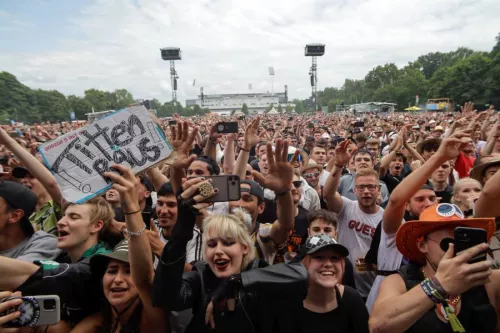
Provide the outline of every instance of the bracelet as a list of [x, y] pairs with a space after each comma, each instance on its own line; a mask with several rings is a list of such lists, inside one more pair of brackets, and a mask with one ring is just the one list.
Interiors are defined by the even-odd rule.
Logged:
[[449, 297], [448, 293], [445, 290], [442, 286], [438, 279], [434, 276], [430, 278], [432, 282], [433, 282], [436, 289], [439, 293], [441, 295], [445, 298]]
[[343, 169], [344, 167], [344, 165], [340, 165], [334, 164], [334, 166], [336, 166], [338, 168]]
[[146, 224], [144, 224], [144, 227], [140, 230], [136, 232], [132, 232], [127, 230], [128, 235], [131, 236], [139, 236], [143, 234], [146, 229]]
[[247, 152], [250, 152], [250, 149], [245, 149], [247, 148], [240, 147], [240, 150]]
[[279, 193], [275, 193], [276, 198], [277, 197], [280, 197], [285, 195], [289, 193], [289, 192], [292, 190], [288, 189], [284, 191]]
[[141, 212], [142, 210], [140, 207], [137, 211], [131, 212], [123, 212], [124, 215], [131, 215]]
[[421, 282], [420, 285], [423, 290], [428, 297], [435, 303], [437, 304], [441, 303], [446, 300], [444, 296], [439, 293], [431, 279], [427, 278]]

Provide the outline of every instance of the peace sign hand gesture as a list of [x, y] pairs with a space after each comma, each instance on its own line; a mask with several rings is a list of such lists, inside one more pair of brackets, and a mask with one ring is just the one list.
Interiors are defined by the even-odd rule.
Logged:
[[350, 144], [350, 140], [345, 140], [341, 142], [340, 142], [335, 149], [335, 165], [339, 167], [348, 164], [353, 155], [355, 151], [354, 149], [351, 153], [347, 153], [347, 148]]

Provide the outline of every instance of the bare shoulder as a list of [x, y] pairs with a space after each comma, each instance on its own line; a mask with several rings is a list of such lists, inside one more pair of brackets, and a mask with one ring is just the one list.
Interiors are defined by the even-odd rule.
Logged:
[[381, 283], [379, 289], [378, 295], [375, 304], [381, 303], [382, 302], [393, 297], [399, 296], [407, 292], [407, 289], [403, 279], [399, 274], [391, 274], [384, 279]]

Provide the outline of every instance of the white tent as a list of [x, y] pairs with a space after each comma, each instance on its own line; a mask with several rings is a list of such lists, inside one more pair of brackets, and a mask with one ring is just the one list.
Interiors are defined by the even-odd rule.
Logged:
[[278, 112], [274, 107], [273, 105], [272, 109], [266, 114], [273, 114], [271, 115], [279, 114]]
[[241, 111], [237, 111], [232, 115], [235, 116], [244, 116], [245, 114]]

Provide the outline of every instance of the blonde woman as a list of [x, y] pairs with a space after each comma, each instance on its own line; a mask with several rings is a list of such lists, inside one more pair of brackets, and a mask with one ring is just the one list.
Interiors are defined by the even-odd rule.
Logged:
[[475, 203], [477, 201], [482, 190], [482, 186], [477, 180], [470, 178], [462, 178], [454, 185], [453, 190], [453, 196], [451, 200], [452, 203], [457, 205], [467, 216], [472, 216]]
[[200, 202], [213, 195], [218, 190], [212, 188], [209, 181], [202, 178], [192, 178], [183, 183], [182, 192], [178, 197], [178, 219], [173, 231], [172, 239], [166, 245], [157, 269], [153, 289], [153, 304], [168, 310], [182, 310], [192, 308], [193, 317], [185, 332], [259, 332], [268, 331], [273, 324], [272, 315], [272, 301], [285, 298], [299, 298], [305, 296], [307, 275], [305, 268], [299, 264], [283, 264], [266, 267], [267, 263], [254, 257], [254, 246], [248, 232], [251, 221], [250, 216], [238, 209], [234, 214], [223, 215], [214, 214], [205, 218], [203, 225], [203, 252], [204, 260], [197, 263], [191, 272], [183, 273], [186, 244], [191, 239], [197, 212], [209, 204]]

